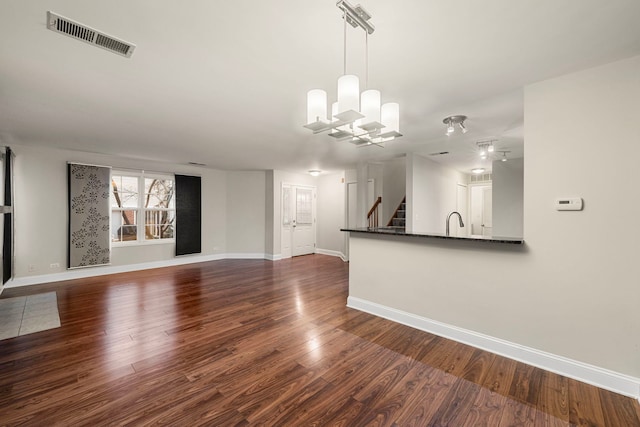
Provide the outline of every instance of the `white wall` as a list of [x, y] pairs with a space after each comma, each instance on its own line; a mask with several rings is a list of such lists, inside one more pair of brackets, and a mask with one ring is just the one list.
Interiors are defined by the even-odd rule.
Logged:
[[383, 169], [382, 202], [382, 214], [380, 218], [380, 224], [385, 227], [388, 222], [398, 207], [398, 206], [406, 194], [406, 157], [400, 157], [384, 162]]
[[[640, 148], [636, 137], [640, 105], [640, 56], [534, 84], [525, 88], [525, 137], [527, 150], [524, 162], [524, 251], [488, 244], [457, 242], [358, 239], [362, 244], [355, 244], [352, 237], [350, 252], [350, 295], [407, 312], [640, 379], [640, 266], [638, 262], [640, 230], [636, 225], [640, 210], [636, 174]], [[554, 209], [554, 198], [561, 196], [579, 196], [584, 198], [585, 210], [580, 212], [559, 212]]]
[[265, 203], [266, 175], [264, 171], [235, 171], [227, 172], [226, 235], [226, 252], [230, 254], [250, 254], [262, 256], [265, 252], [265, 223], [266, 207]]
[[[15, 278], [58, 273], [66, 271], [67, 257], [67, 161], [141, 170], [198, 175], [202, 177], [202, 207], [203, 211], [202, 226], [202, 255], [224, 253], [226, 246], [226, 176], [224, 172], [183, 165], [175, 165], [95, 154], [19, 145], [11, 147], [16, 154], [14, 175], [15, 189]], [[131, 247], [114, 247], [112, 251], [112, 266], [118, 266], [173, 259], [175, 252], [175, 243], [165, 243]], [[49, 268], [54, 263], [60, 264], [58, 268]], [[33, 271], [29, 271], [29, 266], [33, 266]]]
[[409, 154], [407, 158], [407, 222], [406, 227], [407, 231], [422, 233], [445, 233], [447, 215], [457, 209], [457, 183], [466, 183], [467, 179], [465, 175], [453, 169], [446, 167], [427, 158], [416, 154]]
[[340, 172], [319, 176], [317, 182], [318, 186], [317, 191], [317, 247], [319, 251], [330, 251], [345, 257], [346, 233], [339, 230], [344, 227], [345, 221], [345, 176], [344, 172]]
[[[580, 357], [591, 363], [640, 377], [640, 297], [638, 251], [640, 228], [632, 225], [637, 223], [640, 204], [636, 174], [640, 149], [636, 135], [640, 106], [640, 56], [532, 85], [525, 89], [525, 134], [526, 148], [524, 179], [524, 232], [536, 264], [535, 275], [539, 297], [531, 300], [552, 314], [543, 323], [550, 333], [543, 341], [545, 346]], [[568, 196], [581, 196], [585, 202], [585, 210], [580, 212], [558, 212], [553, 207], [554, 198]], [[551, 334], [552, 323], [556, 323], [556, 332]]]
[[494, 161], [492, 167], [492, 216], [493, 228], [492, 232], [494, 236], [523, 237], [524, 195], [524, 158], [510, 159], [506, 162], [499, 160]]
[[275, 200], [274, 199], [275, 190], [274, 189], [274, 170], [267, 170], [265, 173], [265, 216], [264, 220], [265, 234], [265, 252], [266, 256], [271, 258], [273, 257], [274, 239], [275, 238], [274, 229], [275, 220], [274, 218], [275, 208], [274, 204], [280, 202]]
[[[370, 163], [368, 166], [368, 179], [374, 179], [374, 202], [378, 197], [382, 197], [383, 193], [384, 169], [384, 163]], [[368, 206], [367, 211], [371, 208], [371, 206]], [[380, 214], [382, 211], [382, 207], [380, 207]], [[386, 225], [386, 223], [379, 225]]]

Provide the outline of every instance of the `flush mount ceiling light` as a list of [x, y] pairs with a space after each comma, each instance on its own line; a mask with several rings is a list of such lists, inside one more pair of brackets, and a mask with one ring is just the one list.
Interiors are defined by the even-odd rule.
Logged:
[[[348, 141], [359, 146], [368, 145], [382, 146], [384, 142], [403, 136], [399, 131], [399, 103], [386, 103], [381, 105], [381, 96], [380, 91], [368, 88], [368, 36], [374, 32], [374, 26], [369, 22], [371, 15], [359, 5], [353, 6], [344, 0], [339, 0], [336, 5], [343, 12], [344, 28], [344, 54], [343, 75], [338, 79], [337, 102], [332, 103], [330, 119], [327, 118], [327, 92], [321, 89], [312, 89], [307, 94], [307, 123], [304, 127], [311, 130], [314, 134], [329, 131], [329, 135], [340, 141]], [[354, 75], [347, 74], [346, 65], [347, 43], [347, 23], [356, 28], [364, 29], [366, 46], [365, 53], [365, 90], [360, 94], [359, 78]]]
[[468, 116], [462, 115], [453, 115], [443, 119], [443, 123], [447, 126], [446, 135], [449, 136], [455, 132], [455, 128], [456, 124], [459, 127], [463, 134], [467, 133], [467, 129], [464, 123]]
[[475, 174], [480, 174], [486, 171], [485, 170], [484, 168], [475, 168], [470, 171]]
[[316, 177], [320, 175], [321, 173], [321, 171], [319, 170], [309, 170], [308, 173], [312, 176]]

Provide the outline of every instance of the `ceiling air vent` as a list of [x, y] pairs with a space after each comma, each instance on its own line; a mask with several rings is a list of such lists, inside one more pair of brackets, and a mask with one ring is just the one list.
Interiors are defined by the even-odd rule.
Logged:
[[135, 45], [116, 38], [62, 16], [48, 10], [47, 15], [47, 28], [51, 30], [68, 36], [88, 43], [125, 57], [130, 57], [135, 49]]

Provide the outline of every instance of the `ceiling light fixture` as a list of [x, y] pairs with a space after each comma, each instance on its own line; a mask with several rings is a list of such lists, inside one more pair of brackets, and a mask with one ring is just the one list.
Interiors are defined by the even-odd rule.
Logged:
[[486, 171], [485, 170], [484, 168], [475, 168], [470, 171], [475, 174], [480, 174]]
[[464, 122], [468, 117], [464, 115], [452, 115], [454, 116], [449, 116], [443, 119], [443, 123], [447, 126], [446, 135], [449, 136], [455, 132], [455, 125], [458, 125], [463, 134], [467, 133], [468, 130], [464, 124]]
[[506, 155], [508, 153], [510, 153], [510, 151], [500, 150], [502, 151], [498, 151], [498, 153], [502, 153], [502, 158], [500, 159], [502, 162], [506, 162], [508, 159]]
[[316, 177], [320, 175], [321, 173], [321, 171], [319, 170], [309, 170], [308, 173], [312, 176]]
[[[329, 131], [329, 135], [340, 141], [346, 140], [357, 145], [373, 145], [382, 146], [384, 142], [389, 141], [402, 136], [399, 130], [399, 103], [386, 103], [381, 105], [381, 98], [380, 91], [368, 88], [368, 36], [374, 32], [374, 26], [369, 22], [371, 15], [359, 5], [354, 6], [344, 0], [338, 0], [337, 7], [343, 11], [344, 29], [344, 39], [343, 74], [338, 80], [337, 101], [331, 105], [331, 119], [327, 120], [327, 92], [321, 89], [312, 89], [307, 94], [307, 123], [304, 127], [311, 130], [314, 134]], [[360, 95], [359, 80], [357, 76], [348, 74], [346, 69], [347, 41], [347, 23], [355, 28], [359, 27], [364, 30], [366, 47], [365, 52], [365, 89]]]
[[491, 140], [487, 141], [482, 141], [476, 142], [477, 147], [478, 145], [479, 153], [480, 157], [484, 160], [485, 159], [491, 154], [495, 152], [494, 142], [497, 142], [497, 140]]

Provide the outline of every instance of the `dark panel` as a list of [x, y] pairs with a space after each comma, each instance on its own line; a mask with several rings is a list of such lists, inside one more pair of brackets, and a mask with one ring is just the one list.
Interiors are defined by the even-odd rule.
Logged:
[[181, 255], [201, 253], [201, 178], [197, 176], [175, 175], [176, 195], [176, 255]]
[[[3, 247], [2, 260], [3, 264], [2, 277], [3, 283], [6, 283], [12, 276], [12, 258], [13, 246], [12, 242], [13, 224], [13, 213], [3, 214]], [[5, 173], [4, 204], [6, 206], [13, 206], [12, 201], [12, 152], [10, 148], [7, 148], [6, 150], [4, 175]]]

